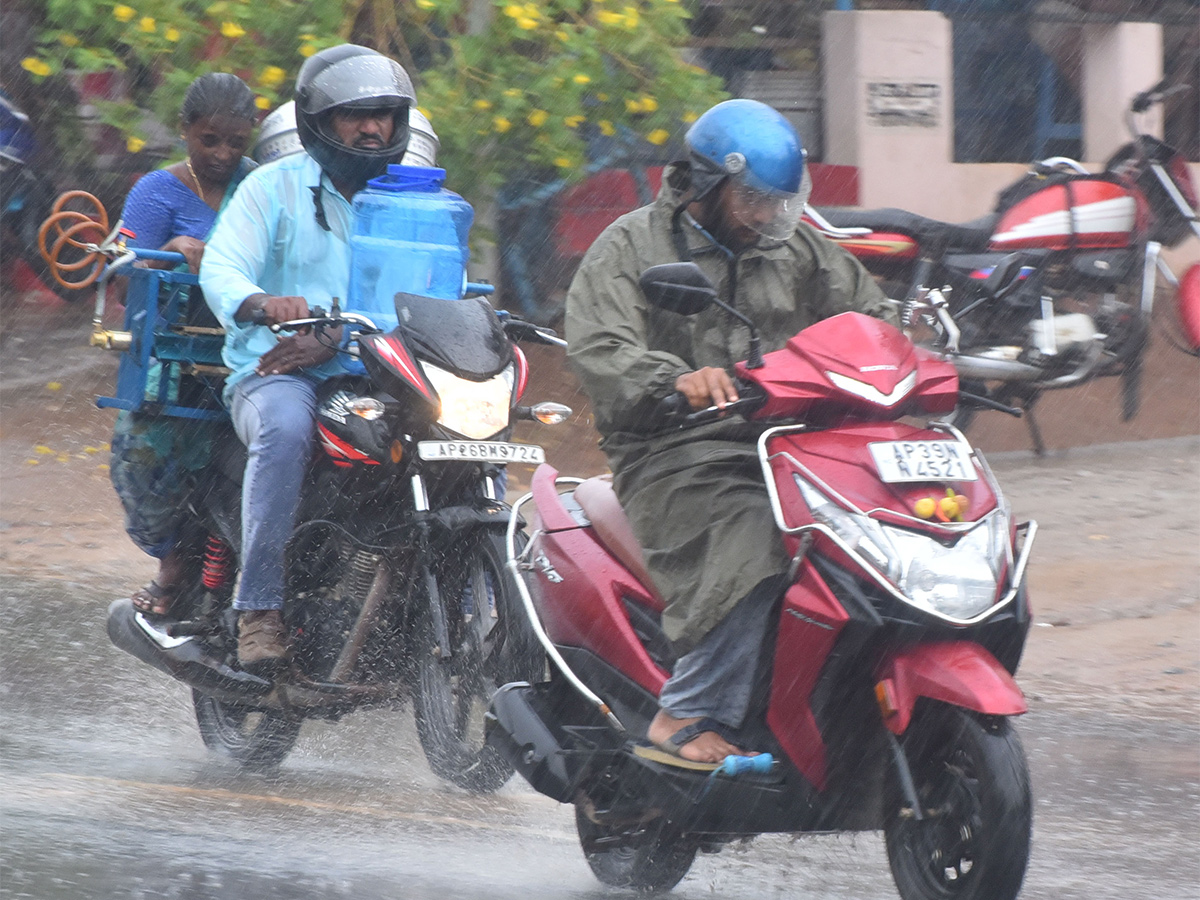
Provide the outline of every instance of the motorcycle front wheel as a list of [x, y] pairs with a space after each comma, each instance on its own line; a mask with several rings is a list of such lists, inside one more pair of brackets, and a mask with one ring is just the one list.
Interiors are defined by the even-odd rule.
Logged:
[[1032, 825], [1032, 804], [1029, 775], [1025, 755], [1010, 722], [1005, 718], [983, 717], [943, 704], [928, 703], [919, 709], [902, 741], [924, 817], [916, 820], [892, 769], [885, 787], [885, 836], [888, 859], [902, 900], [1012, 900], [1018, 895], [1028, 862]]
[[209, 750], [234, 761], [242, 768], [253, 770], [270, 770], [276, 768], [294, 747], [302, 725], [302, 719], [268, 711], [256, 711], [246, 707], [218, 700], [193, 689], [193, 703], [202, 740]]
[[487, 530], [465, 537], [446, 548], [434, 572], [450, 635], [451, 654], [441, 652], [428, 606], [418, 617], [415, 643], [416, 673], [414, 704], [418, 736], [433, 773], [467, 790], [482, 793], [495, 791], [511, 777], [514, 768], [484, 740], [484, 717], [494, 691], [507, 682], [540, 680], [545, 660], [527, 619], [518, 592], [506, 567], [504, 534]]

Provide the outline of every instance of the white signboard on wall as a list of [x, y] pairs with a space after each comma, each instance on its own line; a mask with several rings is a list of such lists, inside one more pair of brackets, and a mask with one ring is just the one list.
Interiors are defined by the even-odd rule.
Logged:
[[871, 124], [881, 126], [905, 126], [934, 127], [940, 124], [940, 104], [941, 85], [933, 83], [903, 82], [869, 82], [867, 86], [867, 118]]

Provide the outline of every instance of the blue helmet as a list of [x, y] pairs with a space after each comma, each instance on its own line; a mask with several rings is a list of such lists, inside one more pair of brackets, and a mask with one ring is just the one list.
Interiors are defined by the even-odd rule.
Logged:
[[806, 153], [794, 128], [782, 114], [764, 103], [748, 99], [734, 99], [717, 104], [700, 116], [687, 132], [685, 139], [690, 155], [695, 199], [701, 199], [728, 179], [744, 203], [775, 210], [772, 216], [755, 215], [756, 222], [745, 221], [770, 238], [785, 239], [795, 230], [810, 190], [810, 183], [805, 163]]

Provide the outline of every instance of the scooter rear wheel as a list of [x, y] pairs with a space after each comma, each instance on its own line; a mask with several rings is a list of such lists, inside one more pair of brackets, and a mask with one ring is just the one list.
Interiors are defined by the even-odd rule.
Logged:
[[193, 703], [201, 736], [208, 749], [235, 762], [243, 768], [253, 770], [271, 770], [277, 767], [294, 747], [302, 725], [302, 719], [267, 711], [254, 711], [246, 707], [221, 701], [193, 689]]
[[892, 769], [885, 789], [885, 837], [889, 862], [901, 897], [905, 900], [1012, 900], [1018, 895], [1028, 862], [1032, 823], [1032, 802], [1026, 757], [1008, 719], [983, 718], [954, 707], [930, 703], [920, 707], [902, 741], [924, 817], [916, 820]]
[[685, 839], [661, 820], [641, 824], [637, 826], [610, 826], [593, 822], [580, 807], [576, 806], [576, 827], [586, 860], [597, 879], [605, 885], [650, 893], [670, 890], [688, 873], [698, 850], [698, 845]]

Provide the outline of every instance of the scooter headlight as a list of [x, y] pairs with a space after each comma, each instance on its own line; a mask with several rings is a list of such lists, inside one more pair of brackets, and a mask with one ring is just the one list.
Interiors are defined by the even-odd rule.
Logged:
[[491, 437], [504, 430], [509, 424], [515, 369], [511, 364], [498, 374], [483, 382], [471, 381], [460, 377], [427, 362], [422, 362], [424, 372], [437, 393], [441, 403], [441, 409], [438, 424], [466, 438], [480, 440]]
[[880, 523], [867, 516], [845, 510], [797, 476], [794, 480], [816, 520], [825, 525], [891, 583], [904, 598], [914, 606], [943, 618], [965, 621], [982, 614], [995, 602], [1008, 558], [1009, 520], [1001, 510], [995, 510], [964, 531], [947, 531], [944, 542], [925, 533]]

